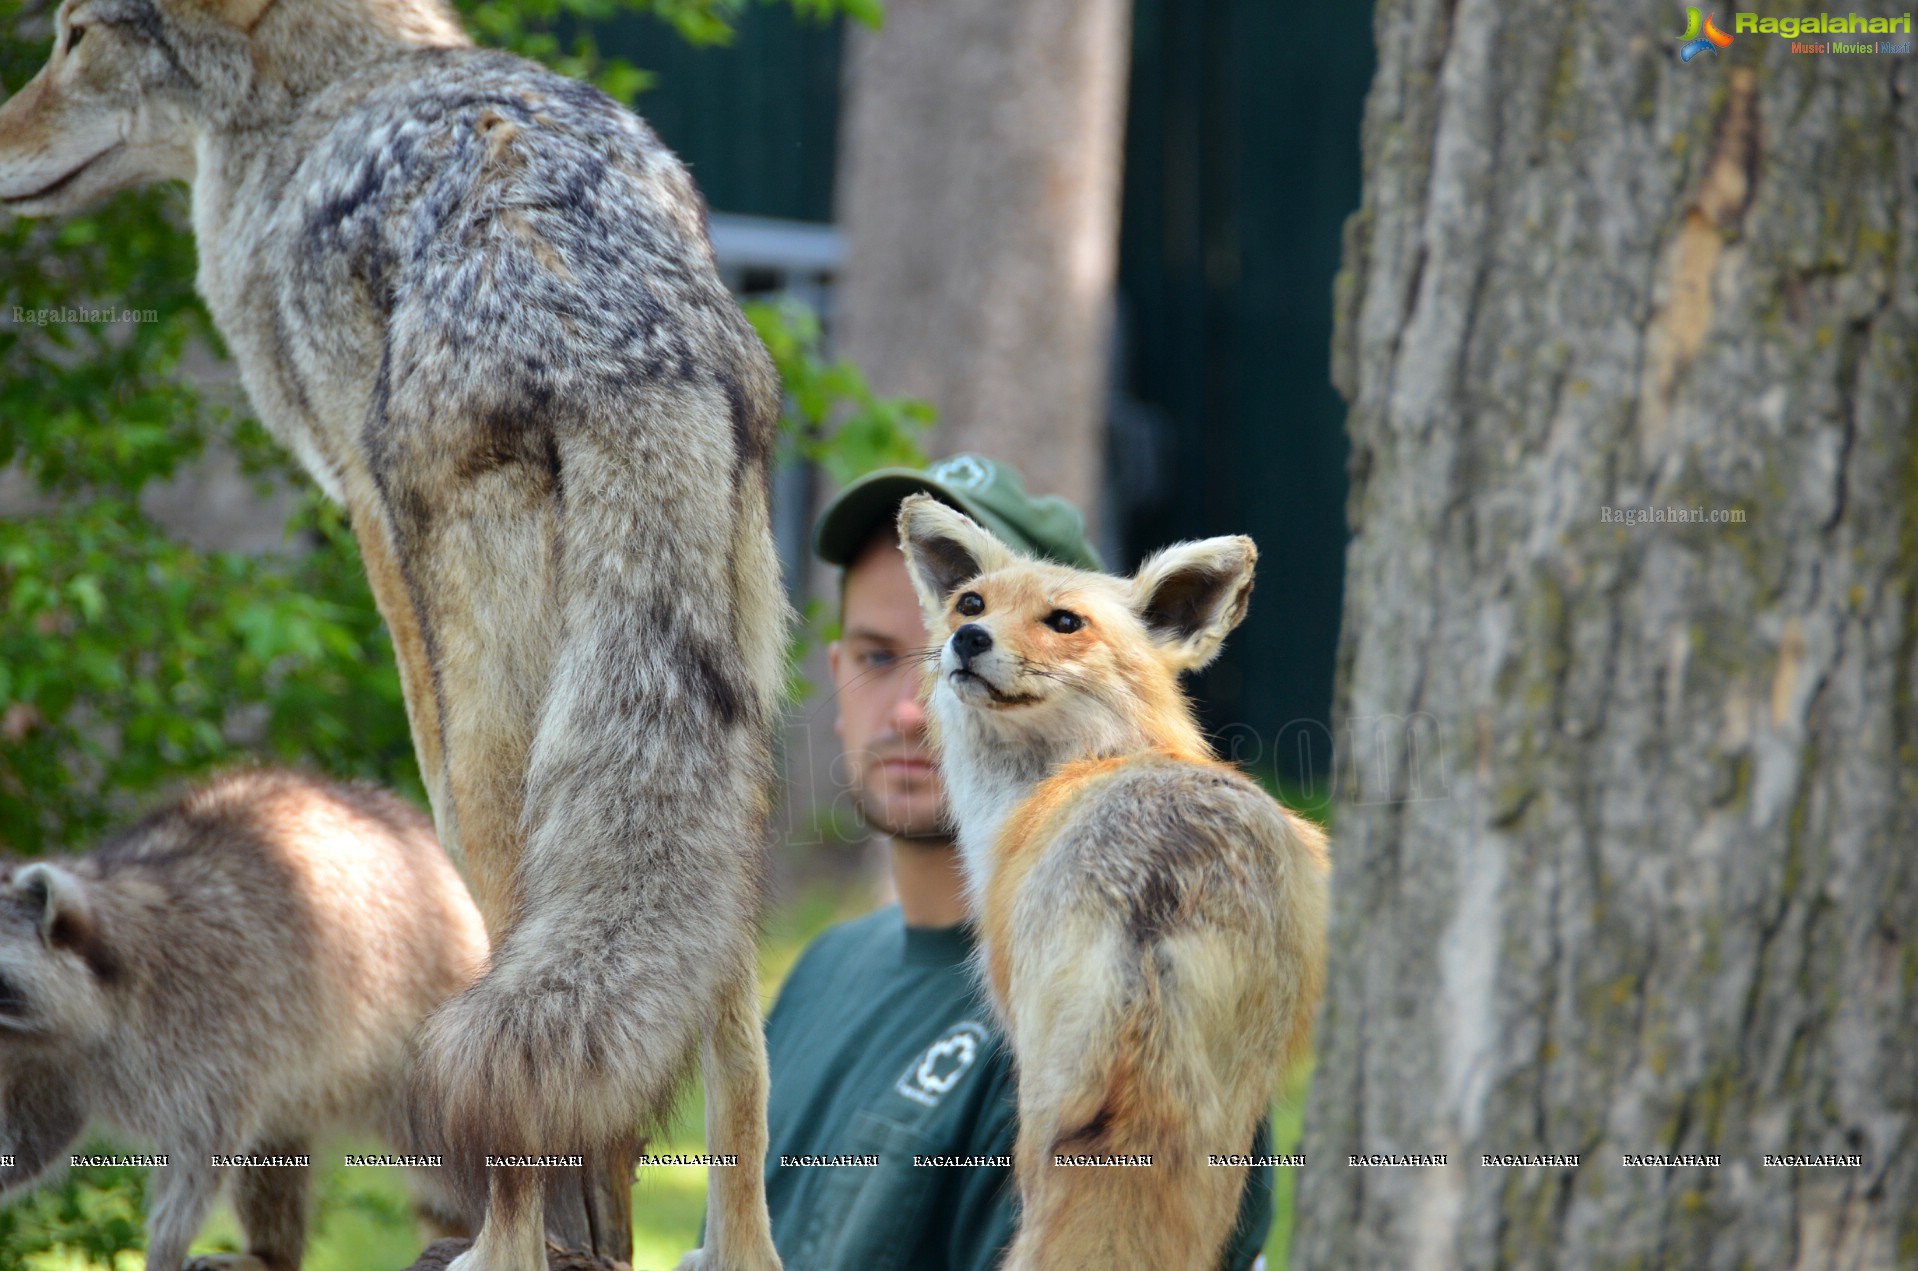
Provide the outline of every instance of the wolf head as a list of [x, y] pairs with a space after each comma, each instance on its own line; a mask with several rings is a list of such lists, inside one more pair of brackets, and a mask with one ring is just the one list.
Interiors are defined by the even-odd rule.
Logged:
[[1152, 557], [1128, 580], [1024, 558], [964, 515], [925, 495], [907, 498], [900, 511], [901, 545], [931, 633], [942, 641], [930, 690], [933, 713], [944, 726], [961, 717], [1001, 740], [1045, 751], [1054, 762], [1075, 752], [1110, 753], [1157, 745], [1204, 751], [1179, 684], [1180, 674], [1208, 664], [1247, 609], [1257, 549], [1247, 537], [1224, 537], [1170, 547]]
[[0, 208], [26, 216], [66, 216], [117, 190], [157, 180], [194, 178], [196, 142], [202, 130], [278, 113], [352, 68], [399, 47], [464, 45], [467, 38], [442, 0], [64, 0], [56, 11], [53, 53], [41, 72], [0, 108]]

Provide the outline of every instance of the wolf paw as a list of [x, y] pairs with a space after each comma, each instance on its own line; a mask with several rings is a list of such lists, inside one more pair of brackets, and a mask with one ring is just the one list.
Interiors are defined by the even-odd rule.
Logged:
[[200, 1255], [190, 1258], [183, 1264], [182, 1271], [271, 1271], [267, 1264], [252, 1254], [216, 1253]]
[[[548, 1243], [543, 1251], [529, 1255], [539, 1260], [527, 1262], [523, 1269], [517, 1260], [510, 1259], [506, 1262], [487, 1262], [488, 1254], [476, 1243], [447, 1263], [444, 1271], [544, 1271], [549, 1267], [573, 1268], [589, 1266], [597, 1268], [605, 1265], [590, 1255], [572, 1254]], [[440, 1243], [464, 1243], [460, 1242], [435, 1242]]]

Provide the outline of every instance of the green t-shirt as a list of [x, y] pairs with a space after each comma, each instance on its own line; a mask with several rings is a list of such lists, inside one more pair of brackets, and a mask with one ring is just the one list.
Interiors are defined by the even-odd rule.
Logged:
[[[765, 1024], [771, 1071], [767, 1194], [776, 1246], [791, 1271], [991, 1271], [1009, 1245], [1016, 1222], [1016, 1190], [1012, 1177], [1016, 1090], [1009, 1057], [968, 965], [973, 942], [968, 928], [907, 928], [896, 904], [832, 929], [813, 942], [795, 966]], [[1273, 1218], [1272, 1170], [1252, 1169], [1223, 1268], [1241, 1271], [1256, 1259]], [[1263, 1124], [1250, 1150], [1269, 1153], [1269, 1124]], [[930, 1156], [961, 1163], [914, 1163]]]

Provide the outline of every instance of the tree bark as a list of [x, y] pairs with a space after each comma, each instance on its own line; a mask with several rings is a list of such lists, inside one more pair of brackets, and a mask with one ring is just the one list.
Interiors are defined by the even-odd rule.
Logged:
[[941, 412], [934, 452], [974, 449], [1019, 464], [1034, 492], [1060, 493], [1093, 514], [1102, 471], [1108, 332], [1115, 272], [1129, 5], [1123, 0], [888, 0], [884, 30], [855, 35], [849, 53], [837, 207], [849, 254], [836, 301], [835, 347], [863, 369], [877, 390], [926, 398]]
[[[1572, 7], [1541, 0], [1384, 0], [1375, 18], [1380, 61], [1364, 124], [1365, 191], [1338, 286], [1334, 374], [1352, 409], [1352, 530], [1337, 697], [1346, 780], [1334, 818], [1334, 949], [1307, 1120], [1294, 1267], [1886, 1267], [1918, 1264], [1918, 454], [1918, 61], [1905, 55], [1793, 55], [1789, 41], [1758, 34], [1681, 65], [1682, 8], [1657, 2]], [[1739, 509], [1743, 523], [1608, 523], [1604, 509]], [[1440, 1168], [1355, 1168], [1350, 1153], [1448, 1153]], [[1577, 1153], [1577, 1168], [1488, 1168], [1486, 1153]], [[1857, 1155], [1858, 1167], [1767, 1167], [1763, 1153]], [[1624, 1154], [1716, 1155], [1719, 1166], [1624, 1167]]]
[[[633, 1271], [626, 1259], [614, 1259], [573, 1251], [562, 1251], [549, 1247], [547, 1251], [548, 1271]], [[416, 1261], [407, 1271], [445, 1271], [452, 1261], [472, 1246], [470, 1240], [442, 1239], [429, 1244]]]
[[576, 1169], [557, 1169], [548, 1172], [544, 1198], [547, 1239], [562, 1249], [581, 1252], [619, 1263], [631, 1263], [633, 1244], [632, 1219], [632, 1190], [638, 1153], [643, 1150], [644, 1140], [632, 1138], [614, 1144], [601, 1154], [589, 1154], [583, 1167]]

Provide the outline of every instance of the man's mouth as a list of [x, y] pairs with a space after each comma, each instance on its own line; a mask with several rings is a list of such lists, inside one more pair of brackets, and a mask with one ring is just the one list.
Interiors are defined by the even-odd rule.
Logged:
[[970, 683], [981, 689], [993, 704], [1001, 706], [1017, 706], [1037, 703], [1040, 699], [1036, 695], [1004, 693], [983, 676], [964, 668], [957, 668], [950, 673], [951, 680], [956, 684]]

